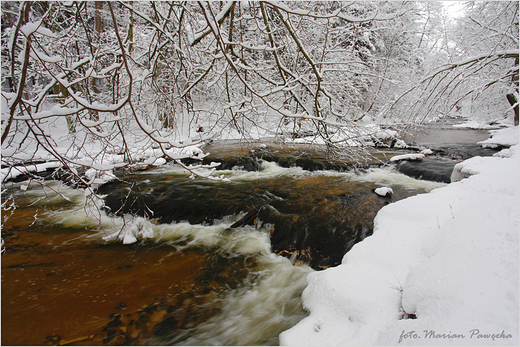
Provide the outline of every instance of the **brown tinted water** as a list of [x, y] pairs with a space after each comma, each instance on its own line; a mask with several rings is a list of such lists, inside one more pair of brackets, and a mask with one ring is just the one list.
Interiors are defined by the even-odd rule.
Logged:
[[[202, 321], [213, 313], [210, 308], [196, 312], [187, 306], [201, 305], [212, 300], [231, 285], [236, 286], [246, 275], [243, 257], [226, 261], [219, 273], [223, 281], [207, 280], [207, 269], [217, 261], [213, 255], [196, 249], [173, 251], [171, 246], [165, 245], [147, 247], [139, 244], [125, 245], [117, 243], [105, 244], [85, 238], [85, 234], [94, 233], [83, 228], [64, 228], [60, 225], [50, 224], [44, 219], [35, 222], [34, 215], [42, 212], [42, 208], [20, 206], [7, 221], [1, 233], [7, 248], [2, 257], [2, 345], [53, 345], [62, 344], [89, 345], [142, 343], [142, 339], [152, 334], [155, 325], [168, 315], [167, 309], [177, 309], [177, 315], [191, 315], [191, 319], [179, 320], [178, 328], [197, 320]], [[114, 318], [119, 316], [122, 324], [114, 324]]]

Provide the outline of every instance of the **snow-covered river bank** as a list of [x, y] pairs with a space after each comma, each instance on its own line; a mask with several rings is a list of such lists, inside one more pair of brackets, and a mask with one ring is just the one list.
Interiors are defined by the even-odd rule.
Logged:
[[520, 150], [517, 127], [499, 131], [487, 143], [517, 144], [490, 157], [475, 157], [456, 165], [452, 177], [455, 182], [431, 192], [406, 199], [387, 206], [380, 210], [375, 220], [374, 234], [356, 245], [344, 257], [341, 265], [308, 275], [308, 285], [302, 295], [304, 307], [310, 312], [309, 316], [291, 329], [281, 334], [280, 341], [282, 345], [309, 346], [414, 345], [518, 345], [519, 341], [519, 218]]

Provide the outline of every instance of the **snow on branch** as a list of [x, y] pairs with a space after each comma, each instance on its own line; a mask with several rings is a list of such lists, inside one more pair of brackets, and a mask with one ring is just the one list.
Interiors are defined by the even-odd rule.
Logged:
[[519, 56], [519, 50], [507, 50], [505, 51], [499, 51], [491, 53], [486, 53], [468, 58], [454, 63], [446, 64], [440, 67], [435, 70], [422, 79], [420, 83], [422, 83], [434, 77], [440, 73], [446, 71], [450, 70], [467, 65], [489, 59], [518, 58]]
[[271, 1], [263, 1], [263, 2], [272, 6], [289, 14], [293, 14], [299, 16], [310, 17], [318, 19], [324, 19], [339, 18], [351, 23], [360, 23], [374, 21], [386, 21], [394, 19], [402, 16], [406, 13], [412, 9], [407, 9], [395, 15], [381, 14], [376, 11], [373, 15], [362, 18], [357, 17], [341, 13], [348, 5], [345, 7], [341, 7], [333, 12], [332, 14], [326, 15], [313, 13], [311, 10], [292, 9], [285, 5], [279, 2]]
[[266, 45], [255, 45], [251, 42], [247, 43], [237, 42], [232, 42], [225, 40], [223, 40], [224, 44], [238, 46], [249, 50], [256, 51], [274, 51], [282, 49], [286, 47], [282, 45], [283, 46], [270, 47]]
[[15, 117], [14, 119], [23, 121], [30, 120], [40, 120], [57, 116], [66, 116], [78, 113], [85, 108], [63, 107], [58, 105], [54, 105], [51, 109], [34, 113], [30, 115], [24, 114]]
[[125, 1], [121, 1], [118, 3], [130, 10], [135, 14], [143, 19], [148, 23], [153, 26], [156, 30], [162, 34], [173, 44], [173, 48], [177, 50], [178, 52], [182, 52], [175, 39], [175, 33], [173, 36], [168, 32], [163, 29], [156, 21], [150, 18], [145, 14], [140, 11], [133, 6], [129, 4]]
[[[215, 21], [220, 25], [229, 15], [233, 10], [235, 6], [236, 2], [237, 1], [228, 1], [221, 11], [221, 12], [214, 16]], [[208, 29], [209, 30], [204, 30], [196, 35], [191, 44], [191, 46], [193, 46], [200, 42], [203, 38], [210, 34], [212, 30]], [[201, 7], [203, 6], [201, 2], [198, 3]]]
[[[109, 8], [113, 21], [116, 37], [122, 51], [122, 56], [123, 64], [130, 78], [129, 89], [129, 97], [126, 102], [130, 109], [134, 119], [137, 123], [139, 127], [150, 139], [159, 144], [161, 150], [164, 156], [169, 158], [182, 167], [196, 176], [212, 180], [221, 181], [225, 181], [226, 179], [222, 177], [219, 178], [212, 176], [212, 172], [206, 174], [196, 171], [201, 168], [206, 168], [213, 169], [216, 165], [200, 165], [196, 167], [191, 167], [186, 165], [177, 157], [168, 152], [165, 148], [164, 144], [169, 144], [174, 147], [186, 147], [193, 144], [193, 140], [189, 139], [185, 141], [181, 144], [173, 142], [161, 135], [159, 130], [150, 126], [139, 117], [136, 112], [130, 97], [131, 93], [132, 79], [133, 78], [126, 54], [123, 48], [123, 43], [119, 34], [117, 23], [112, 6], [109, 2]], [[200, 141], [201, 143], [203, 141], [202, 137]]]

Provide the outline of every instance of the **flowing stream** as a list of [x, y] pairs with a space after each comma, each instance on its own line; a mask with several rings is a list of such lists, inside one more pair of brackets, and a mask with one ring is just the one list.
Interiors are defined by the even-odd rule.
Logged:
[[[209, 159], [224, 163], [218, 173], [231, 182], [215, 182], [198, 179], [189, 180], [184, 172], [172, 165], [125, 176], [125, 183], [113, 182], [100, 187], [99, 192], [106, 195], [106, 209], [102, 209], [80, 190], [71, 189], [59, 182], [52, 182], [44, 189], [36, 183], [10, 183], [3, 199], [14, 196], [17, 207], [2, 231], [6, 252], [2, 257], [2, 344], [15, 345], [105, 345], [277, 345], [279, 333], [291, 327], [305, 316], [300, 299], [308, 273], [339, 264], [344, 254], [355, 244], [371, 234], [373, 219], [379, 209], [389, 203], [443, 186], [445, 183], [416, 179], [399, 172], [396, 167], [383, 165], [391, 156], [404, 153], [398, 150], [372, 151], [373, 159], [360, 163], [350, 158], [329, 158], [322, 149], [306, 146], [280, 147], [274, 144], [256, 146], [253, 151], [241, 145], [219, 142], [211, 145]], [[147, 238], [132, 244], [123, 244], [117, 240], [107, 242], [125, 228], [152, 231]], [[392, 187], [392, 197], [380, 197], [372, 191], [381, 186]]]

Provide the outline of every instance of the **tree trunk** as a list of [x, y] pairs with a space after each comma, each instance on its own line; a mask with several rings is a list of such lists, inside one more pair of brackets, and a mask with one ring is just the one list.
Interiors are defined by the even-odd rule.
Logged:
[[[510, 93], [506, 95], [508, 100], [512, 107], [513, 105], [514, 107], [514, 114], [515, 112], [514, 121], [514, 125], [517, 126], [519, 125], [519, 109], [518, 100], [515, 94], [516, 93]], [[516, 88], [516, 92], [518, 93], [519, 87], [519, 74], [518, 70], [519, 60], [518, 56], [515, 60], [515, 65], [516, 69], [512, 77], [512, 80], [513, 88]]]
[[513, 107], [514, 105], [514, 114], [515, 112], [514, 119], [514, 124], [515, 126], [519, 125], [519, 108], [518, 101], [515, 95], [511, 93], [506, 95], [509, 102]]
[[[101, 43], [101, 36], [103, 28], [102, 25], [102, 16], [101, 11], [103, 8], [103, 1], [95, 1], [94, 4], [95, 11], [94, 20], [94, 46], [97, 48]], [[95, 95], [100, 92], [100, 87], [99, 89], [98, 83], [95, 78], [91, 78], [91, 85], [92, 91]], [[91, 119], [97, 121], [99, 117], [97, 111], [89, 111]]]
[[[130, 54], [133, 50], [133, 42], [134, 38], [133, 31], [133, 14], [134, 16], [133, 10], [130, 10], [130, 21], [128, 31], [128, 37], [127, 39], [129, 42], [128, 50]], [[134, 2], [134, 1], [130, 1], [129, 3], [133, 8]]]
[[103, 1], [96, 1], [94, 2], [95, 10], [95, 34], [97, 39], [97, 43], [99, 43], [100, 36], [102, 31], [102, 22], [101, 11], [103, 7]]

